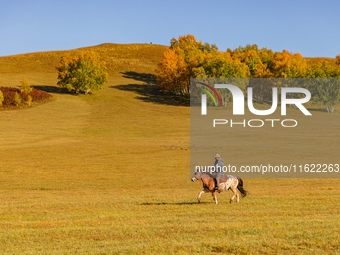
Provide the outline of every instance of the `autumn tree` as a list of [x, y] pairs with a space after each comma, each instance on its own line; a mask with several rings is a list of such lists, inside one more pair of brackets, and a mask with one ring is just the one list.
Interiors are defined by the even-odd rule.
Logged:
[[199, 78], [212, 78], [210, 77], [219, 78], [242, 78], [249, 77], [249, 69], [246, 64], [240, 62], [240, 60], [232, 58], [229, 52], [211, 52], [204, 55], [203, 59], [200, 66], [193, 69], [194, 77]]
[[100, 57], [97, 53], [89, 51], [81, 52], [77, 55], [68, 57], [64, 56], [61, 59], [59, 64], [56, 68], [58, 72], [58, 85], [62, 88], [66, 88], [69, 92], [73, 91], [78, 94], [82, 92], [86, 94], [93, 90], [98, 90], [102, 88], [103, 84], [108, 81], [108, 75], [106, 67], [104, 62], [100, 60]]
[[[265, 48], [259, 49], [256, 44], [251, 45], [249, 44], [244, 47], [240, 46], [234, 50], [228, 49], [227, 51], [231, 54], [233, 59], [238, 60], [245, 64], [249, 70], [249, 76], [246, 77], [255, 78], [265, 78], [274, 77], [270, 69], [272, 65], [272, 60], [274, 56], [274, 52]], [[263, 82], [260, 83], [253, 79], [249, 81], [253, 83], [250, 85], [254, 88], [253, 93], [253, 97], [257, 100], [263, 102], [272, 100], [272, 83]], [[261, 79], [261, 82], [266, 80]]]
[[25, 102], [28, 106], [31, 106], [33, 98], [32, 97], [30, 94], [32, 92], [33, 88], [32, 88], [30, 83], [27, 79], [23, 78], [20, 82], [21, 84], [20, 91], [23, 96], [23, 98]]
[[166, 90], [173, 92], [178, 95], [185, 95], [189, 93], [190, 80], [188, 78], [188, 66], [185, 62], [184, 57], [178, 54], [173, 49], [169, 49], [164, 52], [162, 61], [158, 65], [158, 69], [156, 70], [157, 76], [157, 82], [160, 87]]
[[184, 36], [180, 36], [178, 40], [174, 38], [171, 40], [169, 49], [163, 53], [163, 57], [158, 66], [156, 71], [157, 77], [157, 84], [162, 88], [178, 95], [186, 95], [189, 93], [190, 81], [190, 77], [193, 77], [193, 70], [198, 64], [198, 60], [197, 55], [201, 52], [203, 44], [197, 41], [195, 37], [191, 35]]
[[266, 69], [264, 71], [263, 69], [263, 74], [258, 75], [255, 77], [271, 77], [273, 76], [271, 72], [272, 68], [272, 61], [275, 55], [275, 51], [274, 53], [271, 49], [263, 48], [259, 50], [258, 54], [260, 58], [263, 65], [265, 65]]
[[208, 43], [202, 43], [201, 41], [197, 41], [193, 35], [184, 35], [186, 36], [181, 36], [177, 39], [173, 38], [169, 49], [165, 51], [156, 71], [157, 75], [157, 82], [162, 88], [180, 95], [189, 94], [190, 78], [203, 78], [216, 77], [220, 78], [231, 77], [245, 77], [249, 76], [249, 72], [248, 67], [237, 59], [233, 59], [229, 52], [219, 52], [217, 47]]
[[[298, 53], [292, 54], [285, 50], [281, 52], [274, 52], [265, 48], [257, 51], [258, 56], [257, 65], [258, 66], [254, 71], [252, 77], [257, 78], [301, 78], [305, 76], [307, 69], [307, 63], [305, 59]], [[272, 96], [272, 88], [276, 87], [280, 88], [282, 85], [282, 81], [275, 79], [261, 79], [260, 82], [252, 79], [252, 84], [249, 85], [253, 88], [253, 97], [261, 102], [271, 102], [273, 97]], [[283, 86], [295, 86], [295, 82], [291, 79], [286, 79]], [[290, 96], [294, 98], [301, 97], [301, 95], [294, 93]]]
[[171, 41], [170, 49], [174, 50], [175, 53], [182, 57], [186, 64], [187, 70], [187, 74], [188, 82], [192, 77], [196, 77], [199, 69], [202, 67], [204, 68], [204, 64], [207, 58], [209, 58], [207, 54], [215, 54], [219, 51], [216, 45], [211, 45], [208, 43], [202, 43], [201, 41], [197, 41], [195, 37], [189, 34], [190, 35], [181, 36], [177, 39], [173, 38]]
[[[329, 112], [333, 111], [335, 106], [339, 101], [339, 84], [334, 80], [331, 82], [316, 82], [312, 85], [305, 83], [297, 84], [298, 79], [286, 79], [283, 83], [281, 78], [333, 78], [340, 77], [340, 67], [324, 63], [319, 63], [316, 65], [308, 66], [305, 58], [299, 53], [291, 53], [286, 50], [279, 52], [273, 52], [272, 50], [265, 48], [260, 49], [256, 44], [239, 47], [233, 50], [219, 51], [216, 45], [197, 41], [193, 35], [186, 35], [171, 39], [169, 50], [165, 51], [163, 57], [156, 70], [157, 76], [157, 83], [164, 89], [175, 93], [178, 95], [187, 95], [192, 92], [190, 89], [190, 78], [198, 78], [210, 82], [209, 78], [223, 79], [242, 78], [267, 78], [265, 79], [251, 79], [244, 82], [236, 80], [232, 81], [244, 91], [247, 85], [253, 87], [253, 98], [259, 101], [271, 103], [272, 99], [272, 87], [290, 86], [308, 87], [313, 93], [313, 100], [318, 103], [325, 105]], [[226, 105], [231, 98], [231, 96], [228, 90], [219, 91], [223, 104]], [[303, 97], [304, 95], [293, 92], [290, 96], [294, 98]], [[340, 53], [336, 58], [336, 63], [340, 66]], [[211, 101], [210, 104], [217, 104]], [[194, 93], [200, 93], [199, 90]]]
[[[211, 78], [217, 78], [216, 83], [224, 82], [229, 83], [231, 78], [244, 78], [249, 77], [249, 70], [248, 66], [237, 59], [232, 58], [229, 52], [219, 52], [215, 51], [204, 55], [204, 59], [201, 66], [194, 68], [193, 72], [195, 78], [202, 78], [200, 79], [210, 78], [209, 81], [211, 81]], [[231, 94], [229, 90], [220, 90], [219, 94], [222, 100], [223, 105], [227, 105], [231, 98]], [[233, 84], [239, 87], [244, 91], [246, 87], [246, 83], [239, 80], [233, 79]], [[213, 86], [215, 84], [209, 84]]]
[[340, 54], [336, 56], [336, 62], [334, 62], [338, 65], [340, 65]]
[[266, 51], [266, 49], [259, 49], [257, 45], [256, 44], [250, 45], [248, 44], [247, 46], [243, 47], [239, 47], [234, 50], [229, 49], [226, 51], [230, 52], [231, 56], [235, 59], [239, 60], [240, 62], [245, 64], [247, 65], [249, 69], [249, 73], [250, 77], [258, 78], [261, 77], [271, 77], [272, 75], [269, 69], [268, 68], [268, 64], [271, 60], [273, 58], [269, 58], [269, 56]]
[[340, 67], [336, 66], [335, 66], [324, 60], [319, 60], [319, 61], [309, 67], [307, 72], [306, 75], [307, 78], [340, 78]]
[[272, 72], [274, 77], [279, 78], [304, 78], [307, 70], [307, 63], [300, 53], [298, 53], [292, 54], [285, 50], [281, 51], [283, 52], [277, 52], [272, 60], [271, 72]]

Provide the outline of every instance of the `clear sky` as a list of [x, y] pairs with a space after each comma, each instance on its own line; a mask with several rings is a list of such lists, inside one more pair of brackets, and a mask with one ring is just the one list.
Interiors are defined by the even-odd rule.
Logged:
[[162, 0], [92, 0], [0, 0], [0, 56], [40, 51], [63, 50], [95, 45], [108, 42], [113, 43], [149, 43], [169, 45], [171, 38], [187, 34], [192, 34], [199, 40], [217, 45], [220, 50], [232, 49], [249, 44], [257, 44], [260, 48], [265, 47], [277, 51], [287, 50], [291, 52], [299, 52], [306, 57], [334, 57], [340, 53], [340, 0], [334, 0], [190, 0], [174, 0], [170, 1]]

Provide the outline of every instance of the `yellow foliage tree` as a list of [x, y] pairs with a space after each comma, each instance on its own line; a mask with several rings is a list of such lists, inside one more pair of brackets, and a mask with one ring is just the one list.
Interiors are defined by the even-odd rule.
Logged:
[[227, 51], [231, 54], [233, 58], [239, 60], [247, 65], [249, 69], [250, 77], [259, 78], [270, 77], [274, 76], [273, 75], [270, 70], [271, 64], [274, 54], [272, 51], [265, 48], [259, 49], [256, 44], [248, 45], [244, 47], [239, 47], [234, 50], [228, 49]]
[[21, 93], [27, 93], [27, 94], [31, 93], [33, 88], [32, 89], [31, 85], [27, 79], [24, 78], [20, 81], [21, 85], [20, 89]]
[[20, 91], [23, 95], [24, 96], [23, 99], [28, 106], [31, 106], [32, 104], [33, 99], [31, 95], [29, 94], [32, 92], [33, 88], [32, 89], [31, 85], [27, 79], [23, 78], [20, 82], [21, 84]]
[[216, 51], [205, 54], [201, 67], [193, 69], [194, 77], [201, 78], [244, 78], [249, 77], [250, 72], [248, 66], [237, 59], [232, 58], [230, 52], [219, 52]]
[[[316, 77], [338, 77], [338, 68], [333, 68], [324, 64], [319, 64], [311, 68], [307, 64], [307, 62], [300, 53], [291, 53], [286, 50], [278, 53], [266, 48], [259, 49], [256, 44], [236, 48], [235, 50], [219, 51], [216, 45], [197, 41], [193, 35], [184, 35], [171, 39], [171, 44], [169, 49], [164, 52], [163, 58], [159, 64], [156, 71], [157, 75], [157, 83], [164, 89], [175, 93], [178, 95], [186, 95], [190, 93], [190, 78], [293, 78]], [[254, 80], [254, 98], [261, 101], [270, 101], [272, 98], [272, 83], [260, 82], [258, 85]], [[336, 58], [336, 63], [340, 66], [340, 53]], [[243, 89], [246, 89], [241, 82], [238, 86]], [[280, 81], [276, 84], [280, 88]], [[287, 86], [294, 86], [289, 82]]]
[[78, 93], [82, 92], [86, 94], [93, 90], [98, 90], [102, 88], [103, 84], [108, 81], [108, 75], [105, 62], [101, 60], [99, 55], [95, 52], [89, 51], [84, 52], [80, 52], [78, 55], [69, 57], [63, 56], [61, 59], [59, 64], [56, 68], [58, 72], [58, 85], [63, 88], [66, 88], [70, 91], [75, 91], [78, 95]]
[[286, 50], [281, 51], [283, 52], [277, 52], [272, 60], [272, 68], [271, 66], [272, 72], [274, 77], [279, 78], [304, 78], [307, 71], [307, 63], [300, 53], [291, 54]]
[[173, 38], [169, 49], [164, 52], [163, 58], [159, 64], [156, 71], [157, 75], [157, 83], [164, 89], [175, 93], [179, 95], [184, 95], [189, 94], [190, 78], [205, 78], [216, 77], [220, 78], [249, 77], [249, 69], [246, 64], [242, 63], [239, 59], [232, 59], [230, 52], [219, 52], [217, 47], [208, 43], [202, 43], [201, 41], [197, 41], [193, 35], [184, 35], [186, 36], [181, 36], [177, 39]]
[[311, 78], [340, 78], [340, 67], [332, 65], [328, 62], [323, 60], [319, 60], [319, 61], [309, 67], [307, 72], [306, 77]]
[[188, 77], [188, 66], [185, 62], [183, 57], [177, 53], [175, 50], [170, 48], [164, 52], [162, 61], [158, 65], [158, 69], [156, 70], [157, 76], [157, 82], [160, 87], [166, 90], [173, 92], [178, 95], [184, 95], [189, 93], [190, 77]]

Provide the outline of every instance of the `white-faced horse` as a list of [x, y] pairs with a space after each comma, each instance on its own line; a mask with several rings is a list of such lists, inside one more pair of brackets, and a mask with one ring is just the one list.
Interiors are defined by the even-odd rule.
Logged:
[[[238, 201], [239, 203], [239, 194], [237, 190], [238, 189], [243, 197], [247, 196], [247, 192], [243, 187], [243, 181], [240, 177], [236, 176], [229, 175], [225, 175], [225, 176], [221, 178], [217, 192], [219, 192], [226, 191], [230, 189], [233, 193], [233, 195], [230, 200], [231, 204], [236, 196], [237, 203]], [[201, 195], [204, 193], [211, 192], [216, 205], [217, 204], [218, 204], [217, 196], [216, 195], [215, 184], [214, 180], [208, 173], [197, 171], [190, 180], [194, 182], [198, 180], [201, 180], [203, 184], [203, 190], [199, 193], [198, 198], [197, 197], [199, 203], [201, 200]]]

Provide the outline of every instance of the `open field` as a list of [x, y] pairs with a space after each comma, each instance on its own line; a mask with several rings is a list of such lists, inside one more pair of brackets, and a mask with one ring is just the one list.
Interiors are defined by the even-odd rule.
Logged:
[[[189, 168], [190, 146], [190, 122], [189, 107], [169, 95], [161, 93], [150, 82], [149, 78], [154, 69], [154, 63], [143, 64], [134, 60], [128, 60], [125, 71], [111, 72], [110, 80], [104, 89], [90, 96], [78, 96], [56, 93], [52, 102], [22, 110], [10, 111], [0, 111], [1, 154], [0, 183], [0, 254], [340, 254], [340, 179], [244, 179], [244, 186], [251, 194], [238, 203], [228, 204], [231, 193], [218, 194], [219, 204], [215, 206], [209, 194], [203, 195], [203, 203], [197, 204], [196, 198], [202, 184], [190, 182]], [[18, 86], [24, 76], [35, 86], [56, 92], [56, 73], [51, 69], [43, 73], [38, 70], [0, 73], [0, 85]], [[259, 142], [239, 131], [234, 131], [229, 140], [230, 146], [255, 145]], [[332, 114], [317, 112], [320, 123], [331, 120], [334, 139], [339, 139], [339, 111]], [[266, 151], [280, 151], [277, 143], [266, 141], [272, 136], [261, 133], [261, 142], [266, 148], [260, 150], [260, 157], [264, 158]], [[235, 161], [246, 159], [244, 154], [233, 154]], [[321, 148], [314, 153], [327, 153], [327, 148]], [[312, 144], [319, 140], [304, 139]], [[330, 153], [334, 158], [334, 147]]]

